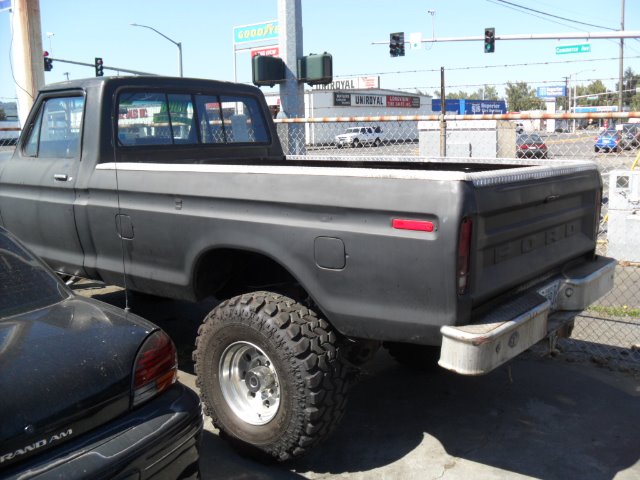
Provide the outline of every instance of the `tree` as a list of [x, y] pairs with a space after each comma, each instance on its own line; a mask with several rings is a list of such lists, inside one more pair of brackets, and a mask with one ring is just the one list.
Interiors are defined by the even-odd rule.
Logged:
[[[499, 99], [498, 92], [496, 88], [492, 86], [485, 86], [484, 88], [480, 88], [476, 91], [471, 93], [466, 92], [461, 90], [457, 92], [451, 92], [446, 94], [447, 99], [483, 100], [490, 100], [494, 101]], [[434, 93], [434, 98], [440, 98], [440, 91], [436, 90]]]
[[466, 92], [462, 91], [458, 91], [456, 94], [456, 92], [448, 93], [446, 96], [447, 99], [476, 99], [473, 96]]
[[[579, 106], [587, 106], [606, 105], [615, 93], [610, 91], [611, 95], [602, 95], [600, 94], [609, 92], [608, 90], [601, 80], [595, 80], [586, 86], [582, 85], [578, 85], [575, 90], [575, 92], [578, 98], [576, 104]], [[596, 99], [590, 100], [585, 96], [596, 96]]]
[[[635, 74], [635, 73], [631, 67], [628, 67], [625, 71], [623, 75], [623, 90], [627, 90], [623, 92], [623, 105], [631, 105], [633, 97], [636, 95], [634, 89], [640, 85], [640, 75]], [[616, 84], [616, 92], [619, 92], [619, 81]]]
[[499, 97], [498, 92], [496, 88], [492, 86], [485, 86], [484, 89], [484, 94], [482, 98], [486, 100], [490, 100], [495, 101], [499, 100]]
[[0, 107], [0, 121], [6, 120], [6, 114], [3, 108]]
[[535, 96], [535, 89], [529, 87], [526, 82], [518, 82], [514, 83], [508, 82], [505, 91], [509, 111], [522, 111], [542, 109], [544, 108], [544, 102]]

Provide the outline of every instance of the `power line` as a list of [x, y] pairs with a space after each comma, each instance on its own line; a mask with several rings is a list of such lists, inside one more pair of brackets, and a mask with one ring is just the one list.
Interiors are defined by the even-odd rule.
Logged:
[[574, 23], [592, 27], [600, 28], [609, 30], [616, 31], [617, 29], [589, 23], [579, 21], [564, 17], [563, 17], [546, 12], [538, 10], [505, 0], [489, 0], [491, 3], [498, 4], [510, 5], [517, 8], [526, 11], [522, 13], [530, 12], [534, 12], [543, 15]]
[[[447, 85], [447, 89], [455, 88], [468, 87], [502, 86], [505, 86], [509, 84], [515, 84], [521, 82], [512, 82], [508, 81], [501, 83], [492, 83], [486, 82], [478, 84], [469, 84]], [[435, 85], [433, 86], [425, 86], [403, 87], [398, 88], [398, 90], [410, 90], [421, 89], [425, 91], [429, 89], [439, 89], [441, 85]], [[564, 82], [564, 79], [560, 80], [540, 81], [524, 82], [528, 85], [532, 85], [552, 83], [559, 83]], [[584, 79], [583, 82], [588, 82], [617, 80], [617, 77], [609, 77], [607, 78], [596, 78]], [[617, 91], [611, 91], [610, 94], [617, 94]]]
[[[584, 63], [589, 62], [619, 60], [619, 57], [610, 57], [608, 58], [574, 60], [564, 60], [541, 62], [537, 62], [510, 64], [493, 65], [471, 66], [449, 67], [445, 69], [448, 71], [469, 70], [478, 69], [501, 68], [547, 65], [562, 63], [562, 64], [575, 63]], [[382, 75], [391, 75], [413, 73], [440, 72], [440, 68], [435, 69], [407, 70], [396, 71], [360, 73], [345, 75], [343, 76], [359, 76]], [[626, 56], [625, 59], [635, 59], [640, 58], [640, 54], [639, 56]]]

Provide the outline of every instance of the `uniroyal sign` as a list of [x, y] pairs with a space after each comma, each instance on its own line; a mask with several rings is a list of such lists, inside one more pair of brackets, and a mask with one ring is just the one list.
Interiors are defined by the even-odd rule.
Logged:
[[314, 85], [313, 90], [336, 90], [359, 89], [368, 89], [379, 88], [380, 84], [379, 80], [379, 76], [365, 76], [361, 77], [357, 77], [342, 79], [335, 79], [332, 83], [321, 85]]
[[420, 108], [420, 97], [413, 96], [395, 95], [360, 94], [341, 92], [334, 92], [334, 106], [347, 106], [370, 107], [406, 108]]
[[279, 57], [279, 46], [271, 46], [269, 47], [265, 47], [261, 48], [251, 49], [250, 53], [252, 58], [259, 55], [262, 56], [268, 56]]

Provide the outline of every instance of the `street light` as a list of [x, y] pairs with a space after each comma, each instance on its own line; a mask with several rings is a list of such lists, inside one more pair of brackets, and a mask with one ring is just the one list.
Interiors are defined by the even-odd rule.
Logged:
[[135, 23], [131, 23], [130, 26], [141, 27], [146, 28], [152, 30], [174, 44], [178, 47], [178, 51], [179, 69], [180, 77], [183, 77], [183, 71], [182, 50], [182, 46], [181, 42], [177, 42], [173, 40], [159, 31], [154, 28], [150, 26]]
[[[582, 73], [589, 72], [594, 72], [597, 70], [595, 69], [587, 69], [581, 71], [570, 74], [570, 78], [575, 76], [575, 81], [571, 83], [573, 83], [573, 113], [575, 116], [577, 104], [577, 76]], [[574, 116], [573, 123], [573, 130], [575, 133], [576, 125], [576, 120]]]

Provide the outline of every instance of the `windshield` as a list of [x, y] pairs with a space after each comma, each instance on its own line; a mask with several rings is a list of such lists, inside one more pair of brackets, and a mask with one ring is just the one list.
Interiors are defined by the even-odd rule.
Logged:
[[347, 129], [346, 133], [358, 133], [360, 132], [360, 128], [356, 127], [357, 128], [351, 128]]
[[11, 316], [37, 309], [56, 303], [68, 296], [54, 274], [50, 273], [39, 261], [30, 255], [7, 235], [4, 231], [0, 230], [0, 318]]

